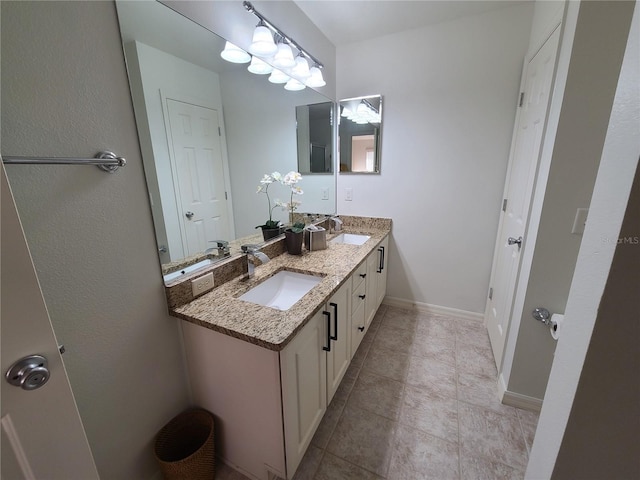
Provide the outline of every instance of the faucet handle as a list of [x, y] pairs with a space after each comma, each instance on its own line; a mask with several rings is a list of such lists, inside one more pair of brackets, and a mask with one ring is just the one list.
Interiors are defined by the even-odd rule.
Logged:
[[211, 240], [210, 243], [216, 243], [218, 248], [227, 248], [229, 243], [228, 241], [222, 240]]
[[246, 245], [241, 245], [241, 249], [243, 253], [250, 253], [255, 251], [259, 249], [259, 246], [255, 244], [244, 244]]

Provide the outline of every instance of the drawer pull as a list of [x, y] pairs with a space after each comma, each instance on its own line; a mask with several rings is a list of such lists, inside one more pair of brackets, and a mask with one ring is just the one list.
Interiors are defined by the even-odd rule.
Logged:
[[330, 303], [330, 306], [333, 307], [334, 311], [334, 330], [335, 334], [334, 336], [330, 336], [330, 339], [336, 341], [338, 340], [338, 308], [337, 310], [338, 305], [335, 303]]
[[326, 323], [327, 329], [327, 346], [322, 347], [324, 351], [330, 352], [331, 350], [331, 345], [330, 340], [331, 342], [330, 327], [330, 312], [325, 311], [324, 310], [322, 314], [326, 316], [327, 324]]
[[360, 277], [364, 279], [364, 277], [365, 279], [367, 274], [365, 272], [364, 274], [360, 274]]
[[359, 295], [358, 294], [359, 298], [364, 300], [366, 296], [365, 294], [361, 294], [363, 295]]
[[359, 328], [358, 326], [358, 330], [361, 332], [364, 332], [365, 328], [364, 326], [360, 326]]

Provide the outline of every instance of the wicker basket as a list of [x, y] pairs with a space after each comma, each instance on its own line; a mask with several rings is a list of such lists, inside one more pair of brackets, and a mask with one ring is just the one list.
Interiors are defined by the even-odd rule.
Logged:
[[170, 480], [186, 479], [193, 480], [210, 480], [215, 478], [214, 418], [212, 414], [204, 409], [195, 408], [186, 411], [175, 417], [160, 430], [156, 438], [154, 452], [156, 458], [160, 465], [165, 479]]

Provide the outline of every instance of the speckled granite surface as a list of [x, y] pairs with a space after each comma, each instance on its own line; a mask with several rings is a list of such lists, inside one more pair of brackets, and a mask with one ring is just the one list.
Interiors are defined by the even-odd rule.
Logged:
[[[304, 250], [302, 255], [296, 256], [285, 253], [256, 268], [254, 278], [248, 279], [243, 276], [226, 283], [184, 305], [170, 307], [170, 313], [174, 316], [260, 346], [273, 350], [281, 350], [351, 275], [351, 274], [391, 231], [391, 219], [364, 219], [360, 217], [342, 217], [346, 223], [343, 231], [353, 233], [364, 233], [372, 236], [367, 242], [360, 246], [346, 244], [332, 244], [328, 242], [328, 249], [311, 252]], [[322, 276], [322, 281], [286, 312], [250, 303], [237, 298], [269, 277], [282, 270], [288, 270]], [[329, 241], [336, 235], [329, 235]]]

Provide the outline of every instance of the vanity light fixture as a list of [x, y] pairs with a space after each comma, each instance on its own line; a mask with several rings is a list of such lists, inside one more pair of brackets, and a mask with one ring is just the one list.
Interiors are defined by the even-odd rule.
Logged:
[[[307, 86], [314, 88], [326, 86], [321, 70], [324, 66], [290, 37], [285, 34], [257, 11], [249, 1], [244, 1], [243, 5], [248, 12], [252, 13], [260, 20], [254, 31], [251, 45], [248, 50], [253, 56], [248, 70], [253, 73], [260, 74], [272, 73], [268, 80], [272, 83], [286, 83], [285, 89], [293, 91], [303, 90]], [[234, 61], [228, 58], [223, 52], [222, 56], [225, 60]], [[293, 47], [298, 51], [297, 56], [294, 57]], [[278, 44], [274, 43], [274, 34]]]
[[350, 105], [352, 108], [343, 107], [341, 115], [358, 124], [375, 123], [380, 123], [381, 119], [379, 111], [369, 102], [365, 99], [363, 99], [356, 105]]
[[247, 63], [251, 61], [251, 56], [246, 52], [231, 42], [227, 41], [224, 49], [220, 54], [223, 59], [233, 63]]

